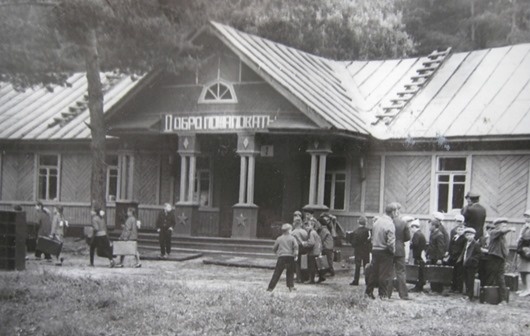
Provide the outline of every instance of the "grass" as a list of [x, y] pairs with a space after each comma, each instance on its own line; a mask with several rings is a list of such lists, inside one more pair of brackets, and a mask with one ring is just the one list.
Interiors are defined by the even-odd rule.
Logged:
[[348, 287], [349, 274], [339, 275], [321, 285], [300, 285], [297, 292], [289, 293], [286, 289], [283, 278], [272, 294], [264, 291], [272, 273], [267, 270], [233, 268], [205, 265], [198, 260], [182, 262], [143, 262], [143, 268], [108, 269], [106, 260], [99, 259], [96, 268], [86, 268], [87, 255], [70, 255], [62, 268], [39, 262], [29, 261], [25, 272], [0, 272], [0, 335], [7, 335], [216, 335], [450, 335], [530, 335], [528, 315], [530, 300], [516, 299], [506, 307], [467, 303], [454, 296], [415, 295], [413, 301], [384, 301], [365, 299], [362, 294], [363, 287]]

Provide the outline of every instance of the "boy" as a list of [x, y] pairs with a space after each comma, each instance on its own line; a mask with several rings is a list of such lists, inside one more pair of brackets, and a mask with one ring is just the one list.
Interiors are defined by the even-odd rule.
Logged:
[[494, 228], [489, 233], [489, 240], [488, 253], [489, 255], [487, 263], [488, 273], [487, 285], [493, 286], [495, 285], [499, 286], [501, 301], [508, 302], [508, 297], [509, 293], [507, 290], [504, 277], [505, 261], [509, 253], [506, 242], [506, 234], [510, 232], [515, 232], [515, 228], [508, 228], [506, 225], [508, 221], [506, 218], [498, 218], [493, 221]]
[[[366, 216], [361, 216], [358, 220], [359, 227], [353, 232], [351, 240], [351, 244], [354, 249], [355, 261], [355, 265], [354, 278], [350, 285], [356, 286], [359, 284], [360, 272], [362, 266], [363, 270], [370, 261], [371, 243], [371, 235], [370, 230], [366, 228], [367, 220]], [[366, 274], [365, 276], [365, 283], [366, 281]]]
[[277, 238], [273, 247], [273, 251], [277, 254], [278, 257], [274, 272], [269, 284], [267, 291], [272, 291], [275, 287], [284, 269], [286, 269], [286, 281], [289, 291], [295, 290], [294, 285], [294, 278], [295, 262], [298, 257], [298, 244], [295, 238], [291, 234], [291, 230], [292, 226], [289, 224], [282, 224], [282, 235]]
[[464, 229], [463, 234], [466, 240], [466, 245], [465, 245], [457, 262], [460, 263], [461, 261], [463, 268], [463, 273], [466, 290], [466, 295], [470, 301], [474, 301], [474, 284], [475, 276], [477, 273], [480, 259], [482, 254], [479, 242], [475, 241], [476, 229], [469, 227]]
[[410, 229], [412, 236], [410, 247], [411, 253], [413, 260], [414, 265], [419, 266], [418, 281], [415, 286], [410, 292], [422, 292], [425, 282], [423, 274], [424, 270], [425, 261], [422, 255], [426, 248], [426, 239], [424, 235], [420, 229], [420, 223], [418, 219], [414, 219], [410, 224]]

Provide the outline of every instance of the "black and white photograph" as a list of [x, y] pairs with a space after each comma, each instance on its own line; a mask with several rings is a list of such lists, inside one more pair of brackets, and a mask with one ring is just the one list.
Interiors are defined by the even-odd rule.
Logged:
[[460, 336], [530, 335], [530, 0], [0, 0], [0, 336], [243, 335]]

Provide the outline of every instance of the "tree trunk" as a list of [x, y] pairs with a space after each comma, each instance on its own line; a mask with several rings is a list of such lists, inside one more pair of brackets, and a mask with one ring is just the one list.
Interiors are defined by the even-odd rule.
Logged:
[[88, 90], [88, 105], [90, 118], [91, 140], [92, 169], [91, 176], [91, 205], [95, 208], [100, 208], [106, 212], [106, 174], [105, 151], [106, 131], [104, 119], [102, 83], [100, 77], [100, 69], [97, 38], [95, 29], [91, 29], [87, 34], [87, 41], [85, 61]]

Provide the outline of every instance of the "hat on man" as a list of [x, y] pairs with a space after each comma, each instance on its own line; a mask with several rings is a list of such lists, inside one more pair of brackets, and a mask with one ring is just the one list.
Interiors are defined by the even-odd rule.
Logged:
[[432, 214], [432, 218], [437, 220], [439, 221], [443, 221], [445, 217], [443, 213], [439, 212], [435, 212]]
[[498, 225], [504, 223], [508, 223], [508, 219], [506, 218], [496, 218], [493, 222], [494, 225]]
[[528, 209], [524, 212], [524, 216], [526, 216], [530, 217], [530, 209]]
[[414, 217], [407, 215], [406, 215], [402, 217], [402, 220], [408, 223], [409, 222], [410, 222], [414, 220]]
[[469, 233], [476, 234], [476, 230], [474, 228], [470, 227], [466, 227], [463, 232], [463, 234]]
[[456, 214], [454, 219], [456, 219], [454, 220], [460, 223], [463, 223], [465, 220], [464, 216], [460, 214]]
[[465, 198], [468, 198], [475, 199], [480, 197], [480, 195], [476, 193], [469, 191], [465, 196]]
[[420, 223], [419, 219], [414, 219], [410, 222], [409, 226], [410, 224], [410, 227], [415, 227], [419, 228], [420, 227]]
[[284, 224], [283, 224], [281, 228], [283, 232], [284, 230], [284, 232], [287, 231], [288, 231], [292, 229], [292, 226], [290, 224], [286, 223]]

